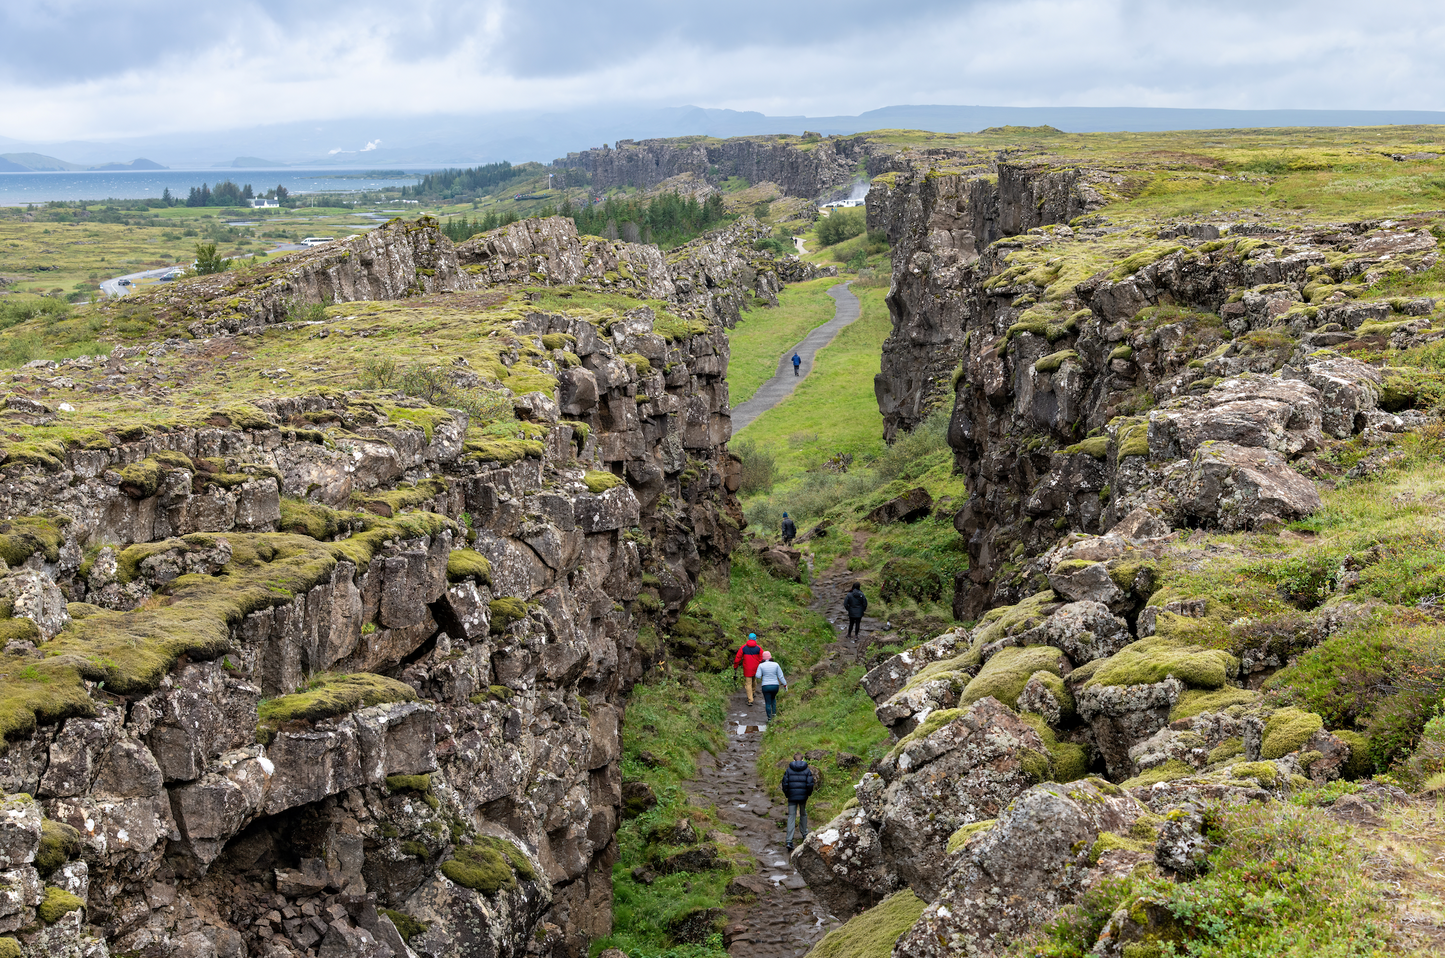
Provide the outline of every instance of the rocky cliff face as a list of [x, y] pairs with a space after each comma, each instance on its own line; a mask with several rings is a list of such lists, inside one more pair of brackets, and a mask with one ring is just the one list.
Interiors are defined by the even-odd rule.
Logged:
[[655, 139], [617, 142], [616, 148], [605, 146], [569, 155], [552, 163], [555, 168], [584, 170], [591, 175], [593, 186], [600, 191], [621, 186], [650, 187], [679, 174], [692, 173], [715, 183], [736, 176], [752, 182], [774, 182], [789, 196], [820, 198], [853, 180], [860, 164], [866, 164], [877, 150], [863, 137], [831, 137], [807, 142], [792, 136], [764, 136], [723, 140]]
[[1065, 223], [1104, 204], [1109, 178], [1099, 173], [1075, 169], [1053, 170], [1013, 165], [987, 157], [975, 157], [979, 164], [960, 172], [938, 173], [927, 165], [877, 177], [870, 191], [868, 209], [869, 228], [887, 231], [892, 249], [893, 283], [887, 300], [894, 328], [884, 346], [880, 372], [875, 379], [875, 390], [884, 420], [885, 438], [891, 441], [900, 429], [909, 430], [947, 398], [949, 377], [957, 364], [976, 303], [969, 297], [967, 276], [982, 254], [994, 241], [1045, 225]]
[[1429, 326], [1430, 300], [1355, 301], [1356, 294], [1387, 268], [1409, 272], [1430, 269], [1440, 256], [1432, 234], [1387, 223], [1355, 223], [1321, 227], [1270, 226], [1254, 223], [1114, 225], [1102, 217], [1075, 219], [1100, 205], [1114, 182], [1106, 173], [1066, 169], [1045, 174], [1000, 164], [998, 176], [901, 175], [876, 182], [869, 215], [894, 236], [894, 278], [888, 301], [895, 320], [875, 385], [889, 438], [952, 399], [949, 440], [971, 493], [955, 524], [968, 541], [972, 569], [957, 583], [955, 613], [971, 619], [992, 605], [1019, 601], [1042, 581], [1035, 557], [1067, 531], [1102, 533], [1136, 507], [1146, 506], [1172, 525], [1240, 529], [1301, 517], [1319, 505], [1312, 483], [1289, 464], [1319, 448], [1322, 438], [1409, 428], [1411, 399], [1378, 408], [1386, 373], [1326, 347], [1360, 345], [1382, 329], [1398, 347]]
[[[610, 868], [621, 799], [620, 732], [628, 687], [660, 653], [656, 628], [686, 603], [703, 568], [724, 560], [738, 537], [737, 462], [728, 456], [727, 349], [715, 304], [743, 294], [723, 274], [707, 296], [681, 292], [654, 250], [611, 249], [617, 265], [635, 263], [634, 285], [670, 299], [690, 319], [664, 321], [652, 308], [545, 310], [447, 291], [494, 287], [525, 271], [532, 286], [611, 281], [589, 269], [589, 252], [554, 222], [518, 226], [454, 252], [429, 224], [399, 225], [280, 264], [264, 282], [222, 275], [124, 307], [194, 324], [203, 341], [118, 350], [107, 366], [43, 364], [20, 378], [6, 410], [0, 505], [3, 753], [0, 786], [10, 798], [0, 838], [10, 892], [0, 904], [0, 933], [17, 937], [22, 954], [470, 956], [577, 955], [610, 927]], [[460, 315], [530, 392], [501, 391], [459, 364], [452, 381], [502, 398], [500, 408], [447, 409], [387, 392], [275, 395], [235, 392], [227, 406], [155, 416], [97, 412], [80, 434], [56, 422], [58, 397], [130, 396], [156, 358], [242, 354], [233, 330], [288, 334], [287, 308], [322, 293], [345, 301], [398, 296], [433, 327]], [[312, 324], [333, 336], [375, 336], [378, 325], [343, 330], [350, 316]]]

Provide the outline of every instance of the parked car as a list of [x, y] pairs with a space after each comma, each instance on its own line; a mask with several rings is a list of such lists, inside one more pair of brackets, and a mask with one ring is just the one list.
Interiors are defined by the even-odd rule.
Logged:
[[119, 286], [132, 286], [132, 281], [128, 279], [121, 279], [117, 282]]

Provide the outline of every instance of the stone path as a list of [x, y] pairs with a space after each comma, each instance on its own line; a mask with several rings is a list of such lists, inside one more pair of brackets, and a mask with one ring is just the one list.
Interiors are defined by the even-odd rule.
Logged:
[[756, 895], [755, 901], [734, 903], [728, 910], [727, 949], [734, 958], [801, 958], [830, 930], [838, 925], [811, 893], [802, 877], [791, 867], [785, 845], [786, 805], [774, 804], [758, 779], [756, 764], [766, 727], [761, 694], [750, 707], [743, 692], [737, 691], [728, 703], [728, 751], [715, 759], [706, 752], [699, 757], [696, 777], [686, 786], [697, 804], [716, 807], [720, 819], [734, 827], [734, 834], [757, 859], [757, 873], [738, 877], [734, 882]]
[[[868, 535], [861, 533], [854, 533], [851, 553], [839, 556], [831, 566], [814, 574], [812, 589], [814, 597], [811, 608], [825, 616], [839, 634], [832, 654], [857, 661], [865, 653], [874, 633], [884, 633], [885, 623], [866, 614], [862, 620], [860, 637], [853, 639], [844, 638], [848, 621], [843, 602], [846, 592], [858, 576], [846, 568], [849, 556], [862, 556]], [[869, 595], [870, 603], [878, 598]]]
[[[792, 393], [798, 384], [810, 374], [816, 351], [829, 344], [839, 331], [859, 318], [860, 306], [858, 299], [848, 288], [849, 283], [840, 283], [827, 291], [835, 301], [835, 315], [833, 319], [811, 331], [803, 341], [787, 351], [780, 359], [776, 374], [758, 389], [750, 399], [731, 410], [733, 433], [738, 433], [764, 412], [776, 405]], [[798, 376], [794, 374], [790, 358], [796, 351], [802, 361]]]

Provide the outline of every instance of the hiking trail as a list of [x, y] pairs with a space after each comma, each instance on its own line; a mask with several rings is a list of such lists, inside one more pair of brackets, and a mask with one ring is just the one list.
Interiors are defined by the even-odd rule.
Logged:
[[[834, 318], [810, 331], [803, 340], [780, 357], [776, 374], [761, 386], [747, 401], [736, 406], [731, 410], [732, 428], [735, 435], [761, 415], [792, 394], [797, 385], [810, 374], [816, 352], [830, 343], [838, 332], [858, 319], [861, 313], [859, 301], [849, 288], [849, 281], [832, 286], [827, 293], [836, 301]], [[795, 351], [803, 362], [796, 376], [793, 371], [791, 357]]]
[[[767, 727], [761, 693], [751, 706], [741, 688], [731, 695], [727, 711], [727, 751], [715, 757], [705, 751], [697, 758], [697, 775], [685, 786], [699, 805], [715, 807], [720, 820], [734, 827], [734, 836], [752, 853], [757, 863], [757, 872], [735, 878], [733, 882], [756, 897], [751, 901], [736, 901], [727, 908], [728, 923], [725, 935], [732, 958], [800, 958], [841, 921], [822, 907], [789, 860], [786, 845], [786, 802], [773, 802], [756, 766]], [[856, 576], [847, 570], [847, 554], [814, 579], [812, 609], [827, 617], [838, 633], [846, 630], [847, 617], [842, 606], [843, 593]], [[865, 615], [860, 638], [851, 641], [840, 635], [824, 655], [852, 659], [863, 653], [873, 633], [882, 630], [882, 623]], [[858, 555], [868, 536], [856, 533], [851, 554]], [[790, 705], [789, 692], [779, 696], [780, 710]], [[827, 822], [810, 820], [810, 828], [822, 827]], [[781, 778], [782, 769], [766, 771]]]

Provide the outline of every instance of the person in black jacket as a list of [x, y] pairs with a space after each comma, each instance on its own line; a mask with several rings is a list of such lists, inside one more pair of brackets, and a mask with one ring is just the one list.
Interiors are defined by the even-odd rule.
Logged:
[[781, 782], [781, 788], [788, 803], [787, 830], [787, 850], [793, 851], [795, 823], [801, 826], [800, 840], [805, 839], [808, 832], [806, 802], [816, 786], [816, 777], [801, 753], [795, 753], [794, 758], [783, 775]]
[[781, 529], [782, 541], [790, 546], [797, 533], [797, 528], [795, 523], [785, 511], [782, 518]]
[[861, 621], [869, 603], [861, 589], [859, 583], [855, 582], [844, 598], [844, 606], [849, 618], [849, 623], [846, 637], [861, 635]]

